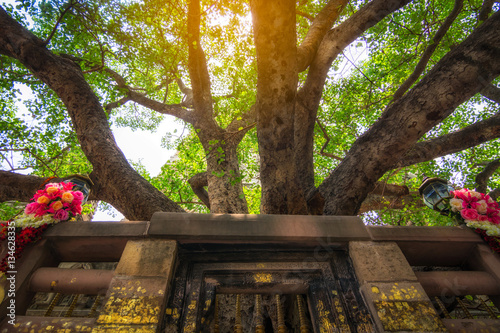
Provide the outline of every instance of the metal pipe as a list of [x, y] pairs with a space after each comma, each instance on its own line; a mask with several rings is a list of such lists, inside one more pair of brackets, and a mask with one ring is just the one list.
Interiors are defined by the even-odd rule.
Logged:
[[29, 286], [30, 291], [37, 292], [56, 292], [66, 294], [81, 294], [96, 295], [106, 293], [114, 273], [112, 270], [74, 269], [69, 269], [49, 267], [44, 267], [36, 270], [33, 274], [30, 281]]
[[429, 297], [437, 296], [441, 297], [446, 296], [483, 295], [500, 295], [500, 284], [490, 273], [479, 271], [431, 271], [429, 272], [415, 272], [417, 279], [422, 286]]

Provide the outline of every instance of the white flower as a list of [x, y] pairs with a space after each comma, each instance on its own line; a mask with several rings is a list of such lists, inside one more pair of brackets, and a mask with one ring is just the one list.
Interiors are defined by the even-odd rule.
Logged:
[[476, 209], [480, 214], [486, 214], [487, 210], [487, 202], [485, 200], [481, 200], [476, 203], [478, 203], [478, 207], [477, 205]]
[[28, 227], [33, 227], [37, 228], [44, 224], [54, 224], [58, 222], [53, 218], [53, 214], [46, 214], [42, 216], [35, 217], [35, 214], [26, 214], [24, 213], [11, 222], [15, 227], [25, 228]]
[[481, 199], [482, 195], [481, 197], [481, 193], [471, 190], [470, 189], [469, 193], [471, 196], [476, 198]]
[[463, 209], [463, 204], [462, 206], [463, 200], [454, 198], [453, 198], [451, 199], [450, 200], [450, 205], [453, 212], [457, 212]]

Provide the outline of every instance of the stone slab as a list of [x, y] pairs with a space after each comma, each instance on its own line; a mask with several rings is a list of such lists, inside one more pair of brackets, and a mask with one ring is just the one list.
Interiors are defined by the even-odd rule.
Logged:
[[157, 212], [152, 217], [148, 235], [173, 239], [180, 241], [215, 242], [225, 241], [240, 242], [298, 242], [310, 244], [346, 242], [352, 240], [369, 240], [370, 237], [361, 219], [354, 216], [313, 216], [291, 215], [261, 215], [239, 214], [192, 214]]
[[147, 276], [154, 277], [167, 277], [172, 274], [177, 253], [177, 241], [158, 239], [149, 239], [145, 240], [132, 240], [128, 241], [114, 274], [116, 275], [139, 276], [145, 277]]
[[114, 325], [118, 324], [135, 325], [146, 325], [157, 324], [161, 321], [162, 310], [164, 306], [167, 284], [167, 278], [130, 278], [116, 276], [112, 281], [109, 288], [104, 305], [97, 320], [97, 325]]
[[357, 241], [349, 243], [349, 254], [352, 260], [358, 280], [362, 284], [368, 282], [417, 281], [416, 277], [405, 257], [395, 242], [367, 242]]
[[429, 298], [420, 284], [416, 282], [397, 282], [393, 283], [368, 283], [364, 284], [360, 287], [360, 291], [372, 301], [429, 301]]
[[136, 237], [145, 235], [149, 225], [149, 221], [125, 222], [77, 222], [74, 221], [70, 222], [64, 222], [54, 225], [46, 231], [44, 233], [44, 238], [52, 239], [60, 237]]
[[361, 286], [360, 290], [373, 316], [376, 325], [380, 332], [446, 332], [446, 329], [436, 312], [432, 304], [419, 283], [411, 282], [403, 282], [401, 283], [367, 283]]

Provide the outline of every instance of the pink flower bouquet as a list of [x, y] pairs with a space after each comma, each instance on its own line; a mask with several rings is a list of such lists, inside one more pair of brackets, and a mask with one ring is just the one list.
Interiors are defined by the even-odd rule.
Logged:
[[72, 191], [74, 184], [69, 182], [62, 182], [60, 183], [52, 183], [46, 184], [44, 189], [38, 190], [31, 200], [32, 202], [27, 205], [22, 215], [13, 221], [16, 227], [36, 227], [46, 223], [50, 224], [54, 224], [59, 222], [68, 220], [82, 212], [82, 203], [84, 199], [84, 195], [79, 191]]
[[10, 228], [15, 228], [15, 249], [13, 253], [7, 253], [0, 261], [0, 277], [3, 277], [8, 269], [13, 263], [11, 258], [19, 258], [26, 245], [35, 242], [41, 238], [43, 231], [47, 229], [49, 225], [68, 220], [82, 212], [82, 204], [85, 198], [81, 191], [73, 191], [74, 184], [70, 182], [63, 182], [59, 183], [50, 183], [46, 185], [44, 189], [37, 191], [31, 201], [25, 208], [23, 214], [12, 220], [0, 223], [0, 241], [6, 240]]
[[455, 197], [449, 200], [449, 204], [451, 209], [450, 215], [461, 223], [465, 224], [476, 231], [489, 245], [491, 249], [500, 254], [500, 208], [497, 202], [487, 195], [472, 190], [464, 189], [452, 191], [451, 194]]

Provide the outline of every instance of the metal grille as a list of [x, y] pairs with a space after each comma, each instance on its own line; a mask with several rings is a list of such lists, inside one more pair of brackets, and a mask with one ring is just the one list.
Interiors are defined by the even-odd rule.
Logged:
[[218, 251], [214, 253], [198, 253], [180, 249], [180, 263], [175, 276], [171, 294], [167, 306], [163, 332], [298, 332], [374, 332], [372, 321], [358, 291], [359, 287], [353, 275], [349, 257], [344, 251], [330, 251], [329, 253], [289, 251], [268, 251], [264, 250], [247, 252], [240, 249], [236, 253], [232, 251]]
[[448, 319], [493, 319], [500, 320], [500, 311], [486, 295], [468, 295], [463, 297], [458, 297], [448, 298], [444, 301], [439, 297], [434, 297], [433, 303], [441, 317]]
[[[36, 292], [26, 313], [27, 316], [63, 317], [97, 317], [103, 304], [104, 295], [63, 294], [58, 293]], [[63, 262], [58, 265], [59, 268], [86, 269], [102, 269], [115, 270], [117, 262], [90, 263]]]

